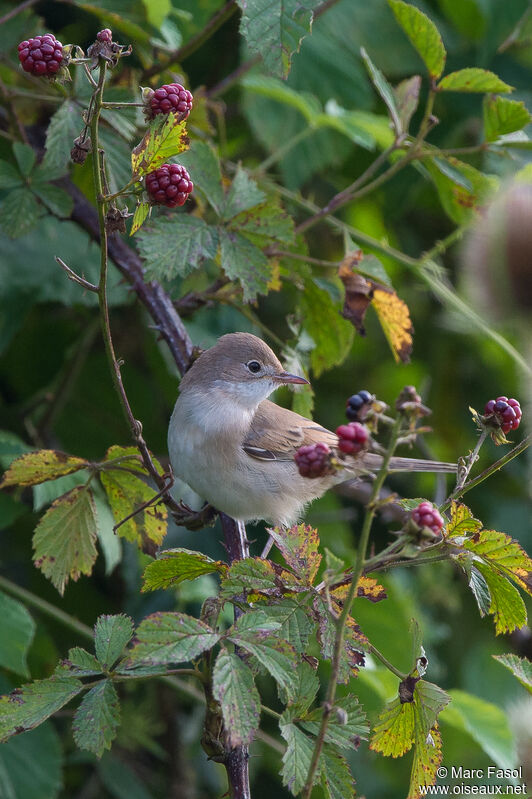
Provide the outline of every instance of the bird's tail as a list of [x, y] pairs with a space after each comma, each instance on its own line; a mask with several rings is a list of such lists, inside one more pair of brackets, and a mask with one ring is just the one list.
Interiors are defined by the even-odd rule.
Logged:
[[[389, 468], [389, 472], [421, 472], [444, 473], [455, 473], [457, 469], [457, 464], [413, 458], [403, 457], [392, 457], [390, 461]], [[374, 453], [365, 453], [362, 462], [365, 468], [371, 471], [378, 471], [382, 464], [382, 456]]]

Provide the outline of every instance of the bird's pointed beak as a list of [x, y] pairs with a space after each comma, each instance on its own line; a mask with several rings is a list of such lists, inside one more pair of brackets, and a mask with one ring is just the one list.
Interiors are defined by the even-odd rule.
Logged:
[[302, 377], [285, 372], [281, 372], [271, 376], [275, 382], [279, 382], [281, 384], [309, 384], [309, 381]]

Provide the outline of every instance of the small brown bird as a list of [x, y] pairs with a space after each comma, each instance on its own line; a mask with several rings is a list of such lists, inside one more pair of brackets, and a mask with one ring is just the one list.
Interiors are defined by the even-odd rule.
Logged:
[[[293, 456], [301, 446], [322, 442], [333, 448], [339, 443], [336, 435], [311, 420], [271, 402], [267, 398], [279, 385], [306, 384], [306, 379], [286, 372], [270, 347], [257, 337], [246, 332], [223, 335], [215, 345], [201, 354], [181, 380], [180, 391], [169, 425], [168, 442], [170, 459], [174, 473], [217, 509], [242, 522], [264, 520], [277, 525], [289, 526], [299, 519], [306, 504], [319, 497], [332, 486], [362, 473], [378, 470], [382, 459], [378, 454], [365, 452], [353, 457], [345, 471], [310, 479], [300, 475]], [[391, 471], [455, 472], [456, 465], [433, 461], [393, 457], [390, 466]]]

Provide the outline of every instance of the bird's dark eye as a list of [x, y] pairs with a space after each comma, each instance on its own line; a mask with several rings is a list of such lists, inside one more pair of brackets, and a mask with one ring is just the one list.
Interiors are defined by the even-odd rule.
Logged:
[[254, 373], [254, 374], [258, 373], [261, 369], [261, 365], [258, 361], [254, 360], [250, 360], [246, 365], [250, 372]]

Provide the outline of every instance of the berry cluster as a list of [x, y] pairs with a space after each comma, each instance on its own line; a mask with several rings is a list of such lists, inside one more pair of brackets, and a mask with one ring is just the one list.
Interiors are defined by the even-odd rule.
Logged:
[[485, 405], [484, 412], [485, 417], [488, 417], [491, 422], [495, 421], [501, 428], [504, 434], [519, 427], [522, 415], [520, 404], [518, 400], [511, 398], [509, 399], [505, 396], [500, 396], [495, 400], [491, 400]]
[[444, 525], [444, 521], [438, 510], [429, 501], [422, 501], [416, 508], [412, 510], [411, 515], [412, 520], [421, 528], [426, 527], [436, 534], [440, 533]]
[[184, 167], [178, 164], [163, 164], [162, 166], [147, 175], [145, 181], [146, 189], [150, 197], [155, 204], [164, 205], [169, 208], [183, 205], [186, 201], [193, 188], [193, 184], [187, 171]]
[[349, 424], [339, 426], [336, 430], [336, 434], [339, 439], [338, 447], [343, 453], [353, 455], [358, 453], [367, 446], [369, 439], [369, 432], [367, 428], [358, 422], [350, 422]]
[[108, 28], [102, 30], [98, 32], [96, 37], [97, 41], [110, 44], [112, 41], [112, 31]]
[[20, 63], [25, 71], [37, 76], [52, 76], [56, 74], [60, 68], [63, 60], [62, 44], [51, 34], [45, 34], [21, 42], [18, 46], [18, 54]]
[[167, 114], [171, 112], [178, 114], [181, 120], [185, 119], [189, 116], [192, 106], [193, 97], [190, 91], [186, 90], [182, 85], [175, 83], [176, 84], [163, 85], [151, 94], [148, 101], [147, 114], [149, 119], [153, 119], [156, 115], [163, 114]]
[[365, 416], [368, 407], [375, 397], [367, 390], [362, 390], [352, 396], [347, 400], [346, 415], [350, 421], [361, 421]]
[[294, 457], [300, 474], [305, 477], [316, 478], [333, 472], [330, 461], [331, 451], [327, 445], [321, 442], [316, 444], [303, 446], [299, 448]]

